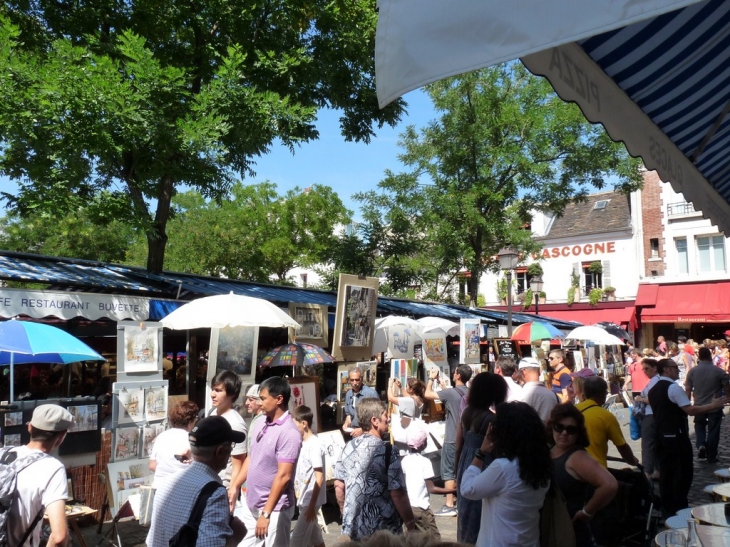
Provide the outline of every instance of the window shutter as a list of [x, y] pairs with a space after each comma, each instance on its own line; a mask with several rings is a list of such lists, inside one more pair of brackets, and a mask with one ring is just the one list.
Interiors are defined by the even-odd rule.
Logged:
[[603, 261], [602, 264], [603, 271], [602, 276], [602, 288], [611, 287], [611, 280], [610, 261]]

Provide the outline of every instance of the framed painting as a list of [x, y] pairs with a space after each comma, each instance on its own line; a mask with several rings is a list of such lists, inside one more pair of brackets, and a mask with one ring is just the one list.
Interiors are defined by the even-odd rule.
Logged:
[[155, 372], [162, 369], [162, 358], [160, 345], [159, 343], [162, 327], [151, 326], [144, 323], [140, 325], [124, 325], [124, 343], [123, 370], [125, 374], [145, 372]]
[[328, 305], [306, 304], [289, 302], [289, 315], [301, 325], [301, 328], [295, 330], [294, 334], [297, 341], [316, 345], [325, 348], [329, 346], [328, 339], [329, 334], [328, 319]]
[[376, 312], [379, 282], [378, 278], [369, 278], [340, 274], [338, 291], [336, 317], [332, 351], [333, 357], [340, 361], [357, 361], [371, 358], [374, 334], [374, 324]]
[[334, 479], [334, 473], [335, 465], [341, 454], [346, 444], [341, 431], [338, 428], [337, 430], [329, 431], [318, 434], [318, 438], [325, 452], [325, 480], [330, 481]]
[[[216, 374], [224, 370], [230, 370], [234, 372], [240, 377], [242, 385], [251, 385], [255, 383], [258, 347], [259, 327], [231, 327], [229, 328], [212, 328], [211, 333], [206, 383], [206, 414], [212, 408], [210, 400], [210, 384]], [[242, 390], [238, 400], [233, 404], [240, 405], [245, 397], [245, 391]]]
[[309, 407], [313, 412], [313, 420], [312, 429], [316, 435], [321, 429], [320, 405], [319, 394], [319, 377], [294, 377], [289, 380], [292, 394], [289, 403], [289, 411], [293, 410], [295, 407], [303, 405]]
[[479, 320], [461, 318], [460, 323], [460, 363], [465, 364], [480, 364], [480, 347], [481, 325]]

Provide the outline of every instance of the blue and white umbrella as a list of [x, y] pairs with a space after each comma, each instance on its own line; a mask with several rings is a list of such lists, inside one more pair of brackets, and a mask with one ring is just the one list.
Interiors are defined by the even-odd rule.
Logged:
[[14, 401], [14, 364], [49, 363], [65, 364], [82, 361], [105, 360], [101, 355], [72, 335], [58, 328], [44, 324], [24, 321], [11, 320], [0, 323], [0, 365], [10, 365], [10, 401]]

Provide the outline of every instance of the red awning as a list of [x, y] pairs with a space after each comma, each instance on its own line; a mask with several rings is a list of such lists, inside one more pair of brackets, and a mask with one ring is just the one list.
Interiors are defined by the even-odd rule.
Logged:
[[631, 329], [635, 328], [635, 307], [632, 305], [626, 307], [610, 308], [578, 309], [547, 311], [540, 314], [549, 317], [570, 321], [576, 321], [587, 325], [591, 325], [601, 322], [611, 322], [620, 325], [629, 325]]
[[637, 306], [641, 306], [640, 317], [642, 323], [671, 323], [714, 322], [730, 322], [730, 281], [714, 281], [716, 282], [673, 284], [669, 285], [661, 284], [639, 285], [636, 302]]

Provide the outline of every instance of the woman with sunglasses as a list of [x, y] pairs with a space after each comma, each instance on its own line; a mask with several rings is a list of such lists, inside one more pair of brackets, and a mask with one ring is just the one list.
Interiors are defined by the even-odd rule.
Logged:
[[564, 403], [554, 407], [547, 425], [553, 445], [551, 451], [554, 483], [562, 492], [565, 497], [568, 511], [572, 518], [576, 539], [576, 547], [591, 547], [593, 543], [589, 522], [592, 517], [612, 500], [618, 490], [618, 483], [614, 477], [585, 451], [589, 441], [582, 413], [571, 403]]

